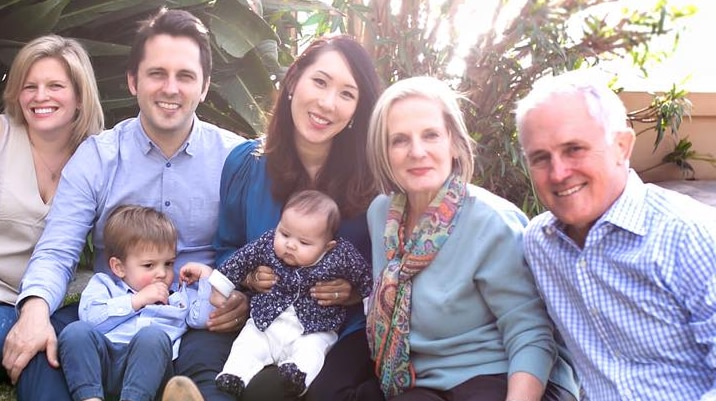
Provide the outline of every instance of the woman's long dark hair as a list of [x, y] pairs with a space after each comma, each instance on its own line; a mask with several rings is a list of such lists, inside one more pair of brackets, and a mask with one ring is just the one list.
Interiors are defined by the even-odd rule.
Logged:
[[[325, 192], [337, 202], [344, 217], [352, 217], [366, 210], [371, 200], [377, 193], [373, 178], [367, 166], [366, 150], [367, 132], [371, 112], [381, 90], [381, 84], [370, 56], [362, 46], [350, 37], [343, 35], [329, 38], [320, 38], [313, 42], [294, 62], [289, 68], [283, 81], [278, 99], [274, 107], [265, 140], [264, 152], [267, 158], [268, 173], [272, 180], [272, 195], [281, 202], [285, 202], [292, 193], [305, 189], [316, 189]], [[328, 51], [338, 51], [348, 63], [359, 92], [358, 102], [353, 118], [352, 128], [347, 126], [333, 138], [331, 149], [325, 165], [321, 168], [314, 184], [299, 159], [294, 140], [295, 127], [288, 95], [307, 68], [313, 64], [319, 56]]]

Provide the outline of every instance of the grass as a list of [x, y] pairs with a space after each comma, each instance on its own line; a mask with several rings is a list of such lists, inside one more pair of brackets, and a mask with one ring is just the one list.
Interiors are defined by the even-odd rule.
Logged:
[[0, 401], [16, 401], [16, 395], [14, 387], [8, 384], [0, 383]]
[[[0, 382], [0, 401], [16, 401], [17, 398], [14, 386], [9, 384]], [[78, 302], [80, 296], [79, 292], [74, 294], [68, 294], [65, 298], [64, 303], [65, 305], [74, 302]]]

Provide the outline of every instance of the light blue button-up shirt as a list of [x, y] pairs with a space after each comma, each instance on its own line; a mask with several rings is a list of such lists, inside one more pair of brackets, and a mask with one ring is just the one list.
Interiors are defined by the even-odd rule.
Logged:
[[566, 341], [589, 399], [599, 401], [635, 400], [662, 401], [716, 400], [716, 247], [716, 210], [689, 197], [642, 182], [635, 173], [631, 172], [624, 192], [612, 206], [590, 229], [583, 250], [565, 234], [564, 226], [550, 213], [541, 214], [529, 224], [525, 239], [526, 257], [533, 271], [538, 288], [545, 300], [548, 311]]
[[42, 235], [33, 253], [22, 281], [18, 305], [27, 297], [36, 296], [47, 301], [52, 313], [60, 306], [84, 245], [87, 234], [91, 229], [95, 252], [94, 271], [109, 273], [102, 232], [109, 213], [116, 207], [123, 204], [135, 204], [152, 207], [165, 213], [171, 218], [178, 230], [176, 269], [190, 261], [213, 265], [215, 257], [212, 241], [217, 228], [220, 176], [226, 155], [244, 138], [195, 118], [192, 129], [186, 143], [168, 159], [145, 133], [137, 117], [119, 123], [113, 128], [84, 141], [65, 167]]
[[210, 314], [215, 308], [209, 303], [212, 289], [206, 278], [198, 281], [198, 290], [182, 285], [178, 287], [174, 286], [175, 291], [170, 296], [166, 305], [148, 305], [136, 311], [132, 308], [131, 299], [136, 292], [116, 276], [98, 272], [90, 280], [81, 295], [79, 307], [79, 319], [88, 323], [114, 343], [128, 344], [141, 328], [152, 325], [158, 327], [168, 335], [173, 345], [173, 358], [177, 358], [181, 337], [189, 327], [200, 329], [205, 328]]

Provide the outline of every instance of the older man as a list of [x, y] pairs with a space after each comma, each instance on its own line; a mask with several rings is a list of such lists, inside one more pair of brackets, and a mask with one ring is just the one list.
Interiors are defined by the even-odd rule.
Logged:
[[525, 253], [549, 312], [573, 356], [588, 399], [601, 401], [620, 400], [716, 400], [716, 351], [716, 214], [714, 209], [685, 196], [644, 183], [628, 165], [635, 138], [633, 131], [628, 127], [624, 105], [606, 85], [583, 73], [569, 73], [540, 81], [517, 107], [517, 125], [533, 183], [538, 196], [549, 211], [537, 217], [530, 223], [525, 238]]

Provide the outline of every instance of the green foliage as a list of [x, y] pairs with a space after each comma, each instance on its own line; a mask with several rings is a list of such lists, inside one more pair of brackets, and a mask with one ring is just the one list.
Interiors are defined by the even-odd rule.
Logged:
[[676, 137], [680, 126], [684, 117], [690, 116], [692, 106], [690, 101], [686, 97], [688, 92], [682, 89], [677, 88], [675, 84], [670, 90], [660, 95], [654, 95], [651, 104], [647, 107], [637, 110], [628, 113], [629, 119], [634, 122], [640, 122], [650, 124], [646, 127], [636, 132], [637, 136], [649, 131], [656, 131], [656, 136], [654, 146], [655, 151], [663, 140], [668, 131], [672, 136]]
[[10, 384], [0, 383], [0, 401], [14, 401], [17, 399], [16, 396], [15, 388], [11, 385]]
[[92, 233], [90, 232], [87, 236], [85, 245], [80, 255], [78, 264], [78, 268], [91, 268], [93, 262], [94, 254], [94, 245], [92, 241]]
[[675, 164], [680, 170], [684, 179], [694, 179], [694, 169], [691, 162], [696, 161], [705, 162], [716, 168], [716, 157], [709, 153], [704, 153], [698, 152], [692, 149], [693, 145], [687, 138], [680, 138], [676, 143], [673, 150], [665, 155], [659, 163], [642, 171], [645, 172], [667, 164]]
[[71, 293], [66, 296], [63, 301], [63, 306], [79, 302], [81, 294], [82, 293]]
[[[50, 32], [80, 39], [92, 54], [108, 125], [137, 113], [136, 102], [127, 89], [124, 65], [137, 22], [163, 5], [191, 10], [210, 27], [215, 63], [209, 95], [197, 111], [201, 117], [229, 129], [251, 136], [262, 131], [275, 91], [275, 85], [300, 48], [315, 36], [337, 31], [355, 35], [374, 56], [378, 71], [386, 84], [414, 75], [431, 75], [449, 81], [470, 100], [463, 106], [468, 128], [479, 144], [475, 182], [519, 205], [531, 216], [542, 210], [530, 186], [528, 174], [517, 139], [513, 112], [515, 101], [525, 95], [536, 80], [546, 75], [598, 65], [611, 59], [629, 59], [645, 73], [655, 63], [663, 60], [678, 43], [679, 33], [676, 23], [696, 12], [694, 6], [674, 7], [666, 0], [656, 0], [651, 7], [604, 8], [614, 0], [531, 0], [523, 2], [497, 0], [494, 10], [484, 7], [478, 12], [490, 13], [490, 27], [467, 38], [458, 23], [466, 7], [474, 3], [464, 0], [427, 1], [423, 0], [334, 0], [330, 6], [319, 0], [9, 0], [0, 6], [0, 74], [5, 73], [17, 49], [31, 37]], [[657, 132], [655, 148], [668, 136], [674, 139], [680, 124], [691, 108], [685, 92], [676, 87], [655, 97], [650, 107], [630, 113], [631, 121], [648, 123]], [[464, 70], [456, 73], [448, 67], [458, 54], [457, 42], [469, 41]], [[669, 38], [674, 46], [664, 51], [654, 44], [656, 38]]]
[[[136, 115], [138, 111], [135, 100], [128, 91], [125, 70], [127, 55], [139, 20], [143, 20], [162, 6], [187, 9], [199, 17], [210, 28], [214, 63], [211, 85], [207, 100], [199, 106], [197, 113], [203, 118], [235, 132], [253, 136], [262, 131], [272, 102], [277, 78], [281, 76], [281, 67], [278, 61], [278, 38], [270, 24], [244, 1], [236, 0], [50, 0], [42, 1], [16, 0], [0, 6], [0, 55], [0, 77], [6, 73], [17, 50], [29, 40], [43, 34], [54, 33], [80, 40], [91, 55], [100, 89], [107, 126], [111, 127], [119, 120]], [[0, 85], [0, 90], [4, 89], [4, 80]]]
[[[519, 2], [500, 0], [491, 15], [491, 26], [474, 37], [466, 37], [458, 23], [460, 15], [471, 3], [465, 0], [446, 0], [442, 2], [371, 0], [367, 9], [360, 0], [334, 0], [333, 4], [340, 12], [317, 11], [308, 20], [317, 23], [317, 34], [325, 33], [336, 27], [358, 36], [375, 57], [380, 74], [387, 83], [411, 76], [427, 74], [449, 81], [471, 101], [463, 106], [467, 127], [479, 144], [475, 182], [521, 206], [528, 214], [533, 215], [543, 210], [530, 186], [528, 174], [517, 139], [513, 113], [515, 101], [525, 96], [537, 78], [570, 70], [594, 66], [609, 60], [627, 58], [644, 71], [667, 55], [669, 50], [660, 50], [653, 43], [656, 38], [670, 38], [675, 47], [679, 37], [676, 22], [695, 13], [694, 7], [672, 7], [667, 0], [658, 1], [648, 8], [613, 8], [607, 13], [606, 7], [614, 0], [546, 0]], [[657, 147], [667, 131], [676, 132], [683, 116], [688, 114], [689, 104], [684, 92], [675, 88], [656, 98], [650, 107], [633, 116], [635, 121], [650, 122], [657, 131]], [[462, 72], [454, 73], [447, 67], [457, 54], [456, 45], [458, 40], [471, 42]], [[490, 13], [489, 7], [482, 7], [479, 12]]]

